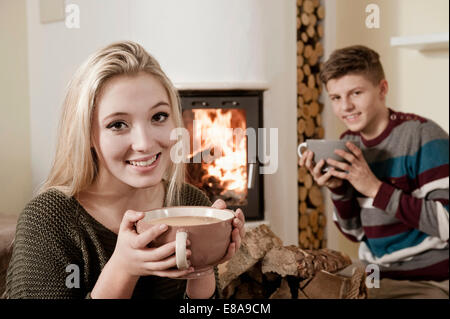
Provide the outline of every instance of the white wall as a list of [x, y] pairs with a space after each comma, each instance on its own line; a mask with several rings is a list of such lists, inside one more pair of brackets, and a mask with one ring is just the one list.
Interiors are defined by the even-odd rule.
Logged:
[[127, 39], [139, 42], [159, 61], [171, 80], [176, 83], [209, 82], [267, 82], [268, 89], [265, 94], [264, 117], [264, 126], [278, 128], [279, 142], [279, 163], [277, 172], [272, 175], [265, 175], [266, 215], [274, 232], [288, 244], [296, 244], [298, 240], [297, 225], [297, 203], [296, 106], [296, 65], [295, 0], [274, 1], [270, 0], [193, 0], [189, 1], [167, 0], [130, 0], [75, 0], [69, 2], [79, 4], [81, 29], [66, 29], [64, 22], [40, 25], [38, 1], [28, 0], [29, 63], [30, 67], [30, 95], [33, 190], [44, 180], [49, 171], [54, 152], [57, 125], [65, 87], [76, 67], [93, 51], [113, 41]]
[[0, 0], [0, 98], [0, 117], [2, 121], [0, 128], [1, 165], [0, 170], [0, 215], [18, 215], [31, 195], [31, 175], [29, 113], [27, 56], [26, 0]]

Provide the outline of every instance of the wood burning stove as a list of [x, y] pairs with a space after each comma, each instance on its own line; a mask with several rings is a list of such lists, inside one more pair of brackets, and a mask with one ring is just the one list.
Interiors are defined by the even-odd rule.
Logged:
[[259, 143], [256, 137], [258, 129], [262, 127], [262, 109], [263, 91], [229, 90], [214, 91], [210, 90], [179, 90], [184, 126], [189, 131], [191, 140], [191, 149], [190, 160], [186, 167], [186, 180], [204, 191], [212, 202], [220, 198], [227, 202], [227, 207], [234, 210], [238, 208], [242, 209], [247, 220], [264, 220], [263, 179], [259, 172], [259, 163], [257, 158]]

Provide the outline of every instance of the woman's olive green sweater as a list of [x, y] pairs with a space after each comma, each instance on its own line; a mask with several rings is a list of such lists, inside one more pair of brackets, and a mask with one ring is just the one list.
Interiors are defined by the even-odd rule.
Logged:
[[[13, 252], [7, 274], [5, 298], [59, 299], [82, 298], [88, 298], [103, 268], [110, 258], [116, 245], [117, 235], [95, 220], [79, 203], [75, 198], [69, 197], [55, 189], [50, 189], [31, 200], [20, 215], [17, 226]], [[155, 299], [182, 298], [185, 292], [186, 280], [174, 279], [152, 276], [143, 276], [138, 280], [132, 298], [151, 298]], [[184, 184], [181, 195], [182, 201], [179, 205], [186, 206], [211, 206], [209, 199], [198, 189], [188, 184]]]

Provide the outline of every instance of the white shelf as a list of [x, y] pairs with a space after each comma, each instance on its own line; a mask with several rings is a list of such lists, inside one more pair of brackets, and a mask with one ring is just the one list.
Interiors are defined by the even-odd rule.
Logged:
[[449, 33], [447, 32], [445, 33], [438, 33], [422, 35], [407, 36], [395, 37], [391, 37], [390, 41], [391, 47], [396, 47], [412, 49], [421, 51], [432, 50], [440, 50], [449, 48]]

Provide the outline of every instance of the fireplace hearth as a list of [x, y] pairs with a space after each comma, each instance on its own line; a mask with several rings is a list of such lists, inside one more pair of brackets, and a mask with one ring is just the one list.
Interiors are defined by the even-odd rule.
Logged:
[[264, 220], [263, 179], [259, 172], [259, 164], [256, 157], [259, 145], [255, 135], [262, 126], [263, 91], [257, 90], [250, 91], [246, 90], [179, 90], [184, 125], [189, 132], [191, 140], [189, 160], [186, 167], [186, 180], [197, 187], [204, 191], [212, 202], [220, 198], [226, 202], [228, 208], [233, 209], [241, 208], [245, 214], [246, 220]]

